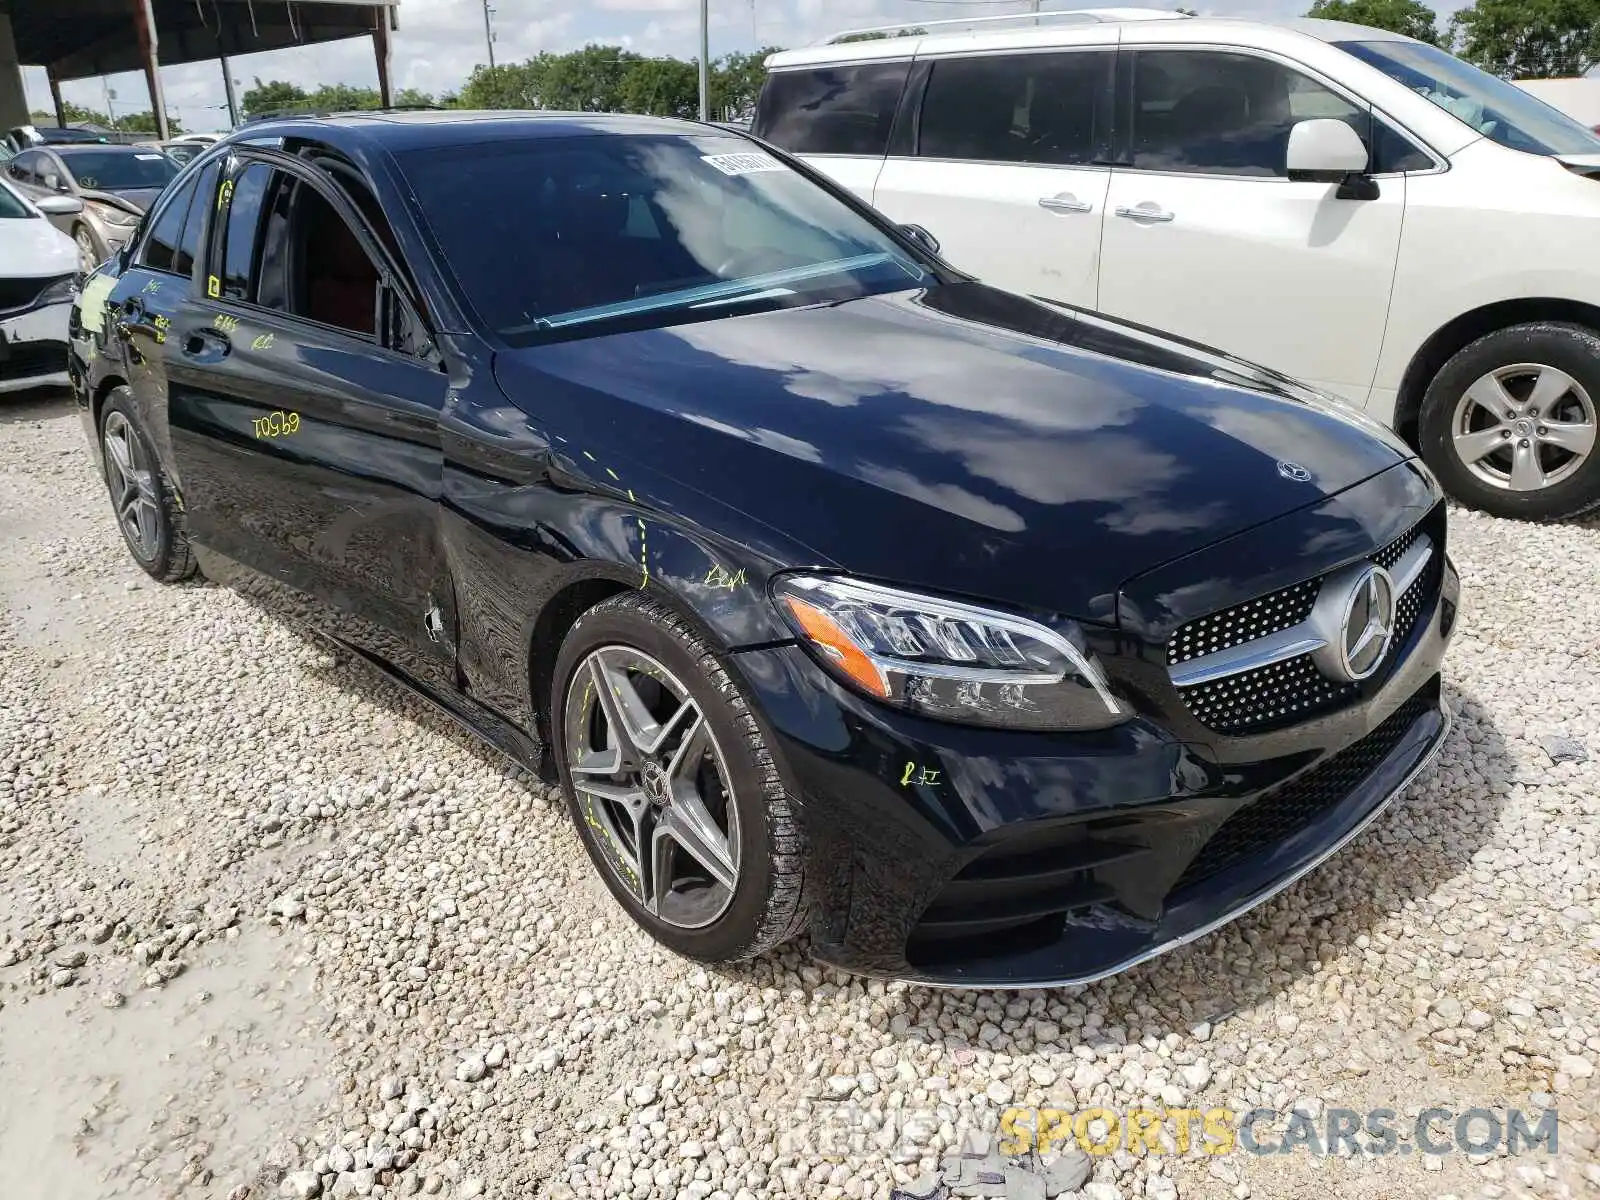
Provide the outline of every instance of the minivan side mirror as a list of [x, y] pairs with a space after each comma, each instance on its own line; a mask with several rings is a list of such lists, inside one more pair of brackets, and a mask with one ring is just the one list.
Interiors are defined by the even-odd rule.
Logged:
[[79, 197], [68, 195], [41, 197], [35, 203], [35, 207], [48, 216], [61, 216], [74, 215], [83, 211], [84, 203]]
[[53, 172], [46, 172], [43, 177], [43, 181], [45, 186], [55, 191], [62, 192], [66, 190], [65, 184], [59, 175]]
[[1298, 181], [1342, 183], [1351, 175], [1364, 175], [1368, 167], [1369, 156], [1367, 148], [1358, 134], [1345, 121], [1329, 118], [1300, 120], [1291, 127], [1287, 146], [1286, 165], [1288, 179]]
[[916, 224], [901, 224], [899, 228], [901, 232], [915, 241], [931, 254], [938, 256], [940, 252], [940, 242], [925, 228]]

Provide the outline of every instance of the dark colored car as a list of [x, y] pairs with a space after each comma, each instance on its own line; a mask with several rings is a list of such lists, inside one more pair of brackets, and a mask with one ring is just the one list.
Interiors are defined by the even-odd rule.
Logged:
[[145, 147], [116, 145], [57, 145], [24, 150], [4, 166], [11, 181], [34, 200], [65, 194], [83, 200], [81, 211], [51, 218], [77, 242], [82, 268], [87, 272], [123, 247], [136, 229], [144, 212], [177, 173], [180, 165], [161, 151]]
[[1337, 403], [1215, 352], [984, 287], [805, 167], [743, 135], [691, 123], [620, 116], [450, 113], [260, 122], [194, 160], [156, 206], [139, 240], [87, 282], [72, 330], [75, 392], [127, 544], [148, 573], [176, 581], [199, 569], [326, 633], [456, 715], [518, 761], [562, 783], [581, 837], [612, 892], [638, 923], [673, 950], [707, 961], [738, 960], [808, 931], [816, 954], [852, 969], [962, 985], [1089, 980], [1214, 929], [1310, 869], [1368, 823], [1429, 758], [1446, 731], [1438, 671], [1458, 605], [1439, 487], [1401, 442]]

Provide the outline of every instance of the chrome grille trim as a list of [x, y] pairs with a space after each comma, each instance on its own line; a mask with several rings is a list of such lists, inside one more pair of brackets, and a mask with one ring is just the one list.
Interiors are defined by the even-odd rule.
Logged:
[[[1193, 658], [1169, 667], [1173, 684], [1181, 689], [1197, 686], [1275, 664], [1321, 649], [1329, 644], [1329, 636], [1318, 620], [1314, 609], [1312, 615], [1295, 625], [1257, 639]], [[1403, 552], [1390, 568], [1396, 601], [1400, 601], [1421, 580], [1433, 553], [1432, 541], [1426, 534], [1418, 533], [1409, 539]]]

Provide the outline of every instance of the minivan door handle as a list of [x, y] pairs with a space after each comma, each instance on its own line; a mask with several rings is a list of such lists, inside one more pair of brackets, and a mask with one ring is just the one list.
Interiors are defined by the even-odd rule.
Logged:
[[1174, 218], [1174, 213], [1162, 209], [1153, 202], [1146, 201], [1134, 206], [1118, 206], [1115, 210], [1115, 216], [1137, 220], [1155, 222], [1171, 222]]
[[1093, 207], [1090, 202], [1078, 200], [1071, 192], [1064, 192], [1051, 196], [1044, 196], [1039, 198], [1037, 202], [1040, 207], [1053, 211], [1081, 213], [1091, 212]]

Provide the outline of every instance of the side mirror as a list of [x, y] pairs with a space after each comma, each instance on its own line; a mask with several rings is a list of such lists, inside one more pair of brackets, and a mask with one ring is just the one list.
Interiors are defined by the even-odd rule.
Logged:
[[43, 181], [45, 186], [55, 191], [60, 192], [66, 191], [66, 187], [60, 176], [53, 172], [48, 172], [43, 177]]
[[81, 198], [68, 195], [41, 197], [34, 205], [47, 216], [67, 216], [81, 213], [85, 206]]
[[1296, 181], [1342, 183], [1351, 175], [1364, 175], [1368, 167], [1369, 156], [1367, 148], [1358, 134], [1344, 121], [1328, 118], [1300, 120], [1291, 127], [1287, 148], [1286, 163], [1288, 179]]
[[925, 228], [916, 224], [901, 224], [899, 228], [901, 232], [915, 241], [931, 254], [936, 255], [940, 254], [940, 242]]

